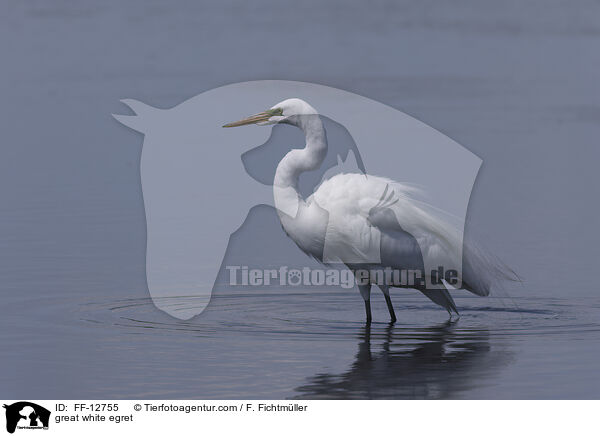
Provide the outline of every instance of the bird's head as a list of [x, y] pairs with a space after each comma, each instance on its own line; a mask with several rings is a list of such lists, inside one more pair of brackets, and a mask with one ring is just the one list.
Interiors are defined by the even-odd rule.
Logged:
[[297, 124], [297, 120], [304, 116], [314, 115], [318, 115], [317, 111], [311, 106], [303, 100], [296, 98], [292, 98], [283, 101], [275, 105], [267, 110], [238, 121], [226, 124], [222, 127], [235, 127], [252, 124], [261, 125], [269, 125], [281, 123]]

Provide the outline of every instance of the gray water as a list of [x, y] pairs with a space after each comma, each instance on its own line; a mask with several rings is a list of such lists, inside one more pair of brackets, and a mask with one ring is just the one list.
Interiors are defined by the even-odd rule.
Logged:
[[[360, 2], [222, 2], [211, 6], [188, 2], [21, 2], [1, 6], [2, 68], [0, 118], [2, 137], [0, 224], [0, 398], [104, 398], [599, 398], [600, 386], [597, 375], [600, 352], [600, 301], [595, 274], [600, 256], [600, 234], [597, 230], [600, 90], [596, 83], [600, 64], [600, 4], [594, 1], [548, 1], [518, 2], [372, 2], [368, 7]], [[120, 98], [133, 97], [158, 107], [171, 107], [203, 91], [232, 82], [272, 78], [315, 82], [362, 94], [402, 110], [453, 138], [484, 160], [469, 206], [469, 231], [522, 275], [524, 282], [486, 299], [455, 293], [461, 319], [448, 321], [446, 313], [411, 291], [393, 292], [399, 323], [389, 327], [383, 297], [373, 294], [374, 325], [365, 327], [362, 301], [356, 293], [345, 290], [301, 292], [216, 292], [206, 312], [191, 321], [178, 321], [157, 310], [150, 301], [145, 281], [145, 223], [139, 168], [142, 137], [115, 122], [109, 114], [123, 112]], [[176, 299], [168, 304], [194, 304]]]

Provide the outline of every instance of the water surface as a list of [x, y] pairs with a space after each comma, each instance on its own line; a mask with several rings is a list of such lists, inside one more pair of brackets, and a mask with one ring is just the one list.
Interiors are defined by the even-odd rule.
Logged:
[[[0, 397], [11, 398], [530, 398], [599, 398], [600, 306], [596, 276], [600, 254], [597, 163], [600, 159], [600, 89], [596, 82], [600, 65], [598, 3], [589, 1], [461, 1], [431, 6], [407, 2], [303, 2], [302, 7], [267, 1], [243, 2], [228, 1], [209, 6], [182, 0], [165, 5], [160, 2], [25, 2], [4, 5], [0, 15], [3, 63], [0, 112], [2, 138], [0, 224]], [[115, 122], [109, 114], [124, 112], [118, 100], [129, 96], [159, 107], [171, 107], [201, 92], [231, 82], [270, 78], [318, 82], [361, 94], [398, 108], [445, 133], [484, 160], [470, 203], [468, 231], [522, 275], [525, 282], [487, 299], [455, 294], [461, 318], [448, 323], [446, 314], [415, 293], [397, 291], [392, 295], [400, 322], [389, 327], [383, 298], [374, 292], [374, 324], [367, 329], [359, 294], [344, 290], [217, 292], [206, 313], [188, 322], [178, 321], [157, 310], [150, 302], [145, 281], [145, 221], [139, 170], [142, 137]], [[184, 299], [173, 299], [169, 305], [194, 304]]]

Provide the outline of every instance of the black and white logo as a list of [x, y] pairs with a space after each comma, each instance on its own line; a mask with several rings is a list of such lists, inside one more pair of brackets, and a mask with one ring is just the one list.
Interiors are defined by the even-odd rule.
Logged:
[[10, 433], [14, 433], [16, 429], [48, 429], [50, 416], [51, 412], [43, 407], [31, 402], [22, 401], [7, 405], [2, 405], [6, 410], [6, 430]]

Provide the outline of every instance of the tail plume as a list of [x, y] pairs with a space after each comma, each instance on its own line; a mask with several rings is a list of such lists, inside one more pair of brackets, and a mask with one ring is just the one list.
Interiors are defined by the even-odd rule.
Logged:
[[522, 281], [518, 274], [496, 257], [488, 253], [480, 247], [471, 242], [465, 241], [463, 248], [462, 283], [463, 288], [477, 295], [484, 296], [489, 295], [491, 288], [497, 286], [502, 286], [503, 282], [509, 281], [518, 282]]

